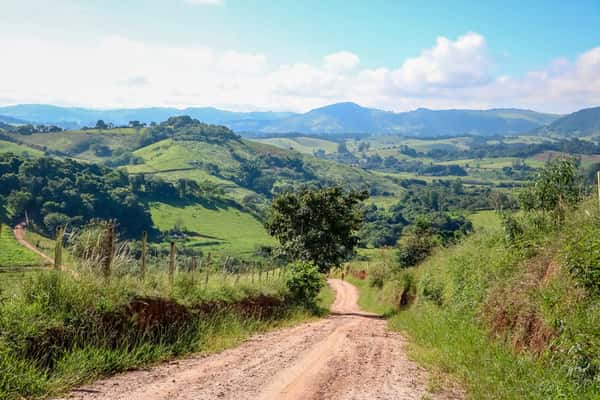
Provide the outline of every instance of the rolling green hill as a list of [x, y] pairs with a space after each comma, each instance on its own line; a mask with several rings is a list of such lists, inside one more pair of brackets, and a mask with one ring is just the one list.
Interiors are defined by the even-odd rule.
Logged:
[[272, 145], [280, 148], [299, 151], [304, 154], [312, 154], [318, 150], [322, 150], [326, 153], [332, 153], [336, 151], [338, 144], [335, 142], [323, 139], [299, 136], [297, 137], [277, 137], [261, 139], [256, 139], [257, 142]]
[[0, 140], [0, 153], [12, 153], [24, 156], [40, 157], [43, 156], [43, 152], [37, 149], [23, 145], [3, 140]]
[[[119, 166], [128, 171], [131, 177], [142, 176], [160, 178], [175, 185], [184, 180], [195, 181], [202, 189], [204, 198], [193, 202], [162, 197], [158, 199], [150, 197], [144, 200], [151, 214], [153, 223], [163, 234], [184, 237], [186, 245], [206, 251], [218, 251], [247, 256], [259, 246], [272, 244], [261, 223], [272, 196], [287, 189], [304, 185], [321, 186], [339, 184], [349, 189], [369, 189], [372, 193], [392, 197], [404, 191], [393, 179], [354, 167], [316, 158], [310, 155], [261, 142], [242, 139], [226, 128], [203, 124], [188, 117], [177, 117], [153, 127], [137, 129], [129, 128], [76, 130], [50, 133], [36, 133], [27, 135], [11, 133], [11, 139], [23, 144], [6, 143], [7, 151], [23, 151], [29, 147], [43, 149], [55, 155], [68, 156], [81, 160], [113, 166]], [[308, 138], [298, 138], [298, 143], [303, 145], [306, 152], [312, 147], [323, 146], [332, 151], [336, 149], [337, 143]]]

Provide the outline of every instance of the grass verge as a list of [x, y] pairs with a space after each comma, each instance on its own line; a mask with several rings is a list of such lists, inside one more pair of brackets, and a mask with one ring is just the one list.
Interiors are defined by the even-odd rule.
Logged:
[[[295, 324], [318, 316], [289, 300], [283, 279], [273, 279], [259, 283], [241, 282], [236, 285], [204, 286], [197, 284], [198, 279], [179, 273], [171, 287], [166, 276], [156, 274], [148, 275], [143, 283], [139, 278], [125, 276], [108, 280], [85, 273], [76, 275], [56, 271], [38, 272], [24, 279], [22, 284], [9, 295], [0, 296], [0, 399], [40, 398], [63, 393], [73, 387], [108, 375], [152, 364], [191, 353], [210, 353], [234, 346], [253, 334], [275, 328]], [[333, 297], [331, 289], [325, 289], [320, 296], [321, 308], [328, 307]]]
[[[593, 250], [600, 246], [598, 222], [600, 215], [592, 203], [585, 203], [577, 210], [571, 211], [559, 227], [542, 215], [521, 215], [517, 221], [522, 231], [517, 242], [507, 243], [503, 230], [483, 229], [455, 246], [438, 250], [417, 268], [402, 270], [391, 268], [381, 289], [372, 285], [373, 279], [360, 280], [356, 277], [349, 278], [360, 288], [360, 305], [368, 311], [386, 313], [386, 305], [396, 310], [388, 315], [390, 328], [401, 332], [410, 338], [410, 356], [440, 374], [449, 374], [461, 382], [471, 399], [600, 399], [600, 297], [593, 285], [598, 258]], [[395, 286], [399, 292], [409, 290], [410, 305], [399, 306], [400, 293], [389, 295]], [[569, 272], [569, 259], [577, 268]], [[371, 264], [372, 271], [376, 272], [378, 265]], [[397, 282], [412, 282], [409, 287]], [[365, 268], [360, 264], [356, 270]]]

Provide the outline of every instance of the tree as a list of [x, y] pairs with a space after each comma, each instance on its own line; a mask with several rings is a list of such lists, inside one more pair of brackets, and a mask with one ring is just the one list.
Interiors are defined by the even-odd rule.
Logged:
[[354, 253], [359, 240], [357, 233], [363, 222], [363, 214], [360, 206], [362, 201], [368, 198], [368, 193], [355, 191], [345, 192], [340, 186], [320, 189], [303, 189], [297, 192], [290, 192], [280, 195], [273, 200], [269, 217], [265, 225], [268, 232], [279, 240], [281, 253], [289, 258], [296, 260], [313, 262], [322, 272], [326, 272], [333, 266], [338, 266], [349, 259]]
[[555, 213], [559, 221], [563, 219], [566, 207], [572, 206], [582, 199], [582, 181], [581, 177], [578, 173], [578, 169], [576, 161], [572, 159], [555, 159], [547, 164], [528, 188], [520, 194], [520, 199], [521, 207], [527, 211], [540, 210]]
[[8, 196], [6, 201], [9, 208], [14, 216], [21, 218], [24, 216], [25, 212], [32, 201], [34, 197], [29, 193], [25, 191], [12, 191]]
[[100, 130], [107, 129], [108, 127], [108, 125], [102, 120], [98, 120], [95, 126], [95, 128]]
[[347, 147], [345, 142], [340, 142], [339, 144], [338, 142], [337, 151], [338, 153], [343, 154], [349, 153], [349, 151]]

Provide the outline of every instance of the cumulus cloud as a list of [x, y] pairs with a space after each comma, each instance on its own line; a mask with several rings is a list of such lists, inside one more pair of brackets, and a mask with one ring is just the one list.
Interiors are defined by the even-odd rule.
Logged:
[[354, 69], [360, 63], [360, 58], [355, 54], [351, 52], [345, 51], [342, 51], [331, 54], [324, 57], [324, 65], [327, 70], [336, 71], [345, 71]]
[[397, 69], [390, 72], [389, 77], [391, 85], [400, 91], [408, 91], [413, 92], [426, 90], [434, 88], [459, 88], [480, 85], [490, 80], [490, 67], [492, 63], [488, 54], [484, 37], [476, 33], [469, 33], [453, 41], [444, 37], [438, 37], [435, 46], [430, 49], [423, 50], [420, 56], [408, 59]]
[[299, 61], [272, 65], [265, 54], [234, 49], [215, 49], [205, 45], [174, 47], [143, 42], [116, 35], [104, 37], [95, 42], [78, 45], [43, 40], [5, 37], [0, 38], [0, 53], [10, 62], [4, 63], [0, 80], [0, 104], [34, 102], [99, 107], [174, 106], [207, 105], [233, 109], [305, 110], [336, 101], [353, 101], [369, 106], [400, 111], [419, 107], [450, 108], [526, 107], [544, 111], [567, 112], [583, 107], [600, 104], [600, 47], [590, 49], [573, 59], [559, 58], [548, 64], [521, 76], [495, 75], [496, 64], [490, 55], [485, 38], [478, 33], [468, 33], [455, 39], [441, 37], [429, 48], [392, 66], [360, 68], [360, 56], [348, 51], [340, 51], [324, 56], [322, 63], [312, 64]]

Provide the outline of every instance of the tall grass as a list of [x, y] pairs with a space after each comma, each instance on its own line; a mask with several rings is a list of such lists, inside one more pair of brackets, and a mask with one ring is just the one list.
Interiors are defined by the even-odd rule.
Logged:
[[[561, 226], [546, 221], [547, 215], [523, 215], [516, 217], [524, 233], [515, 241], [508, 243], [501, 229], [481, 230], [454, 247], [439, 249], [419, 267], [403, 271], [393, 270], [381, 289], [367, 280], [360, 282], [362, 306], [376, 312], [387, 311], [382, 303], [395, 308], [394, 312], [388, 314], [390, 328], [404, 332], [411, 340], [411, 355], [419, 361], [439, 371], [453, 375], [465, 385], [471, 399], [599, 399], [600, 392], [600, 296], [589, 287], [589, 283], [570, 273], [565, 260], [589, 260], [588, 265], [597, 267], [595, 255], [569, 243], [584, 241], [593, 245], [600, 243], [599, 228], [600, 214], [595, 203], [585, 203], [577, 210], [572, 210]], [[388, 294], [395, 286], [401, 293], [407, 286], [394, 283], [412, 281], [415, 297], [410, 305], [401, 307], [397, 300], [400, 296]], [[573, 258], [572, 251], [585, 253]], [[371, 263], [370, 269], [379, 268]]]
[[[123, 262], [110, 278], [104, 278], [92, 264], [84, 263], [74, 271], [46, 271], [25, 276], [19, 284], [0, 294], [0, 399], [19, 399], [25, 397], [42, 397], [62, 392], [76, 385], [107, 375], [168, 359], [192, 352], [211, 352], [235, 345], [253, 333], [304, 320], [314, 315], [291, 300], [286, 288], [284, 271], [276, 270], [261, 274], [242, 273], [238, 275], [212, 270], [206, 283], [206, 271], [178, 272], [171, 285], [168, 275], [156, 266], [148, 271], [144, 279], [127, 271], [132, 267]], [[321, 304], [327, 306], [333, 299], [332, 291], [323, 291]]]

